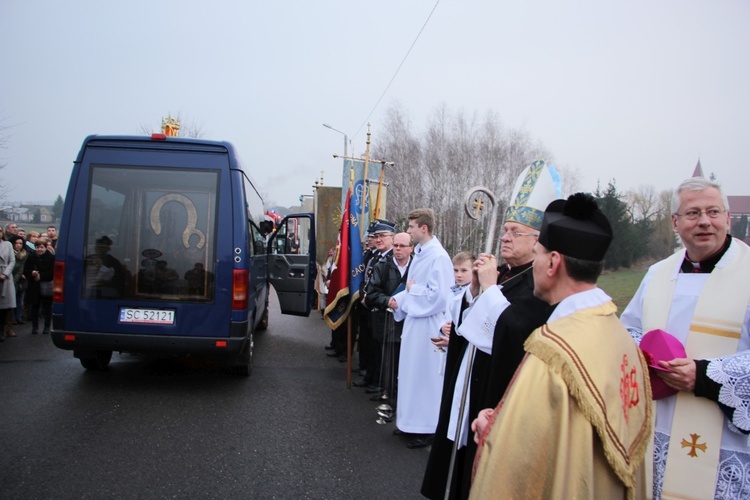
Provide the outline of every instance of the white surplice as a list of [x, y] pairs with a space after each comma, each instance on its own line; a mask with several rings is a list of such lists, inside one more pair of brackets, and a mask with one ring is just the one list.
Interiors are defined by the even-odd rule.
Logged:
[[424, 245], [417, 245], [411, 266], [408, 273], [407, 281], [414, 281], [410, 288], [394, 296], [398, 306], [394, 313], [394, 319], [405, 318], [401, 341], [398, 380], [397, 417], [396, 422], [399, 429], [407, 433], [430, 434], [434, 433], [437, 425], [443, 380], [442, 369], [444, 353], [435, 352], [435, 348], [430, 339], [438, 336], [441, 327], [445, 320], [447, 310], [452, 293], [450, 289], [454, 282], [452, 261], [437, 238], [433, 238]]

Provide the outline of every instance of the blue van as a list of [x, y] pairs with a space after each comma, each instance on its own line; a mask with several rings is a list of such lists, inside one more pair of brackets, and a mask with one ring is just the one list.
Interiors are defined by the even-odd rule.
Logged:
[[[52, 340], [57, 347], [72, 351], [87, 370], [106, 370], [113, 352], [157, 352], [206, 356], [224, 361], [236, 374], [250, 375], [254, 331], [267, 327], [269, 284], [278, 292], [282, 313], [308, 316], [312, 306], [315, 265], [314, 221], [311, 214], [290, 215], [277, 226], [265, 219], [262, 199], [247, 173], [241, 167], [233, 145], [226, 142], [176, 138], [154, 133], [153, 137], [93, 136], [86, 138], [74, 164], [61, 220], [54, 275]], [[296, 247], [287, 244], [292, 231]]]

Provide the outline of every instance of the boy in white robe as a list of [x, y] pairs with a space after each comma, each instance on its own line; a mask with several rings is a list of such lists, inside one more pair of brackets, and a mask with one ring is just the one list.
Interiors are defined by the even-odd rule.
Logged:
[[443, 356], [436, 352], [430, 338], [435, 337], [443, 324], [443, 314], [446, 310], [452, 293], [450, 289], [454, 282], [452, 262], [437, 238], [432, 233], [434, 229], [434, 215], [431, 209], [416, 209], [409, 213], [407, 231], [416, 245], [413, 260], [408, 273], [406, 289], [393, 297], [388, 305], [394, 310], [394, 319], [398, 321], [405, 318], [401, 342], [398, 380], [399, 388], [397, 400], [396, 433], [417, 435], [408, 444], [408, 448], [422, 448], [430, 445], [437, 425], [443, 380], [441, 371]]

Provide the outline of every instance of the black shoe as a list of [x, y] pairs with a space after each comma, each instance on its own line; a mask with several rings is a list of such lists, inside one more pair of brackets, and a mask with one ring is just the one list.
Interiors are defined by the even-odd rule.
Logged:
[[370, 395], [370, 400], [373, 401], [386, 401], [389, 399], [386, 395], [382, 393], [378, 393], [371, 396]]
[[346, 356], [344, 355], [339, 355], [338, 359], [340, 363], [341, 362], [346, 362], [347, 360]]
[[325, 356], [330, 357], [339, 357], [340, 355], [334, 352], [329, 352], [325, 354], [327, 355]]
[[405, 432], [397, 428], [392, 431], [393, 436], [394, 435], [400, 435], [407, 436], [411, 434], [406, 432]]
[[43, 330], [42, 334], [50, 334], [50, 330]]
[[335, 348], [336, 347], [329, 345], [327, 345], [323, 348], [326, 350], [334, 350]]
[[353, 382], [353, 385], [356, 387], [368, 387], [371, 383], [363, 378], [357, 381]]
[[371, 385], [369, 385], [365, 390], [366, 395], [367, 394], [378, 394], [382, 392], [382, 387]]
[[33, 330], [32, 329], [31, 334], [37, 334], [39, 333], [38, 330]]
[[423, 448], [429, 446], [433, 443], [434, 435], [432, 434], [422, 434], [407, 444], [407, 448], [412, 449], [416, 449]]

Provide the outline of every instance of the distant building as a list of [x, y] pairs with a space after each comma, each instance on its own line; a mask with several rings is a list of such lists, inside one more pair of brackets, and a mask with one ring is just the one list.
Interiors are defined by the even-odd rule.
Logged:
[[[742, 219], [743, 215], [747, 220], [750, 219], [750, 196], [728, 196], [729, 208], [731, 216], [730, 225], [733, 226]], [[750, 244], [750, 231], [746, 230], [744, 235], [732, 235], [736, 237], [740, 237], [744, 236], [744, 241]]]
[[699, 159], [693, 172], [692, 177], [703, 177], [705, 178], [700, 161], [700, 159]]
[[0, 215], [3, 219], [15, 222], [28, 223], [32, 223], [36, 222], [42, 224], [55, 222], [52, 211], [52, 206], [40, 205], [24, 205], [20, 206], [6, 206], [0, 207]]

